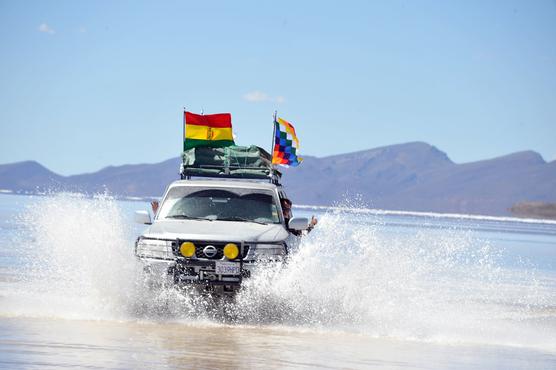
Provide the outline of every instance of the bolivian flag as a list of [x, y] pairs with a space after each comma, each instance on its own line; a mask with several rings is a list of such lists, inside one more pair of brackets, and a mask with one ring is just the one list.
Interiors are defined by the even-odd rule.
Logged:
[[196, 147], [202, 146], [215, 147], [222, 147], [234, 145], [231, 120], [231, 114], [226, 113], [207, 115], [199, 115], [188, 112], [184, 112], [185, 131], [184, 142], [184, 150], [190, 149]]

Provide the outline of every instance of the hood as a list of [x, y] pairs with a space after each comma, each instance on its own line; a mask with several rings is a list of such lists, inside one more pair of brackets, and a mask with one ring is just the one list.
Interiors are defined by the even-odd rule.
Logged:
[[284, 241], [289, 235], [282, 224], [270, 224], [266, 225], [248, 222], [225, 221], [185, 220], [157, 220], [154, 224], [149, 227], [143, 235], [145, 237], [165, 239], [182, 239], [216, 241], [226, 242], [231, 241], [239, 242], [243, 241], [260, 242], [266, 242], [271, 243]]

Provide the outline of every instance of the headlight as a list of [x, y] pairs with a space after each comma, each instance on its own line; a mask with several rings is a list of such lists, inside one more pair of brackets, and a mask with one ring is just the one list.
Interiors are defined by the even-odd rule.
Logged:
[[185, 242], [181, 244], [180, 248], [180, 252], [183, 256], [188, 258], [193, 256], [194, 254], [195, 256], [196, 248], [193, 242]]
[[273, 259], [280, 258], [284, 257], [287, 253], [284, 245], [282, 244], [255, 244], [255, 257], [259, 259]]
[[239, 254], [239, 250], [237, 245], [233, 243], [229, 243], [224, 246], [223, 253], [229, 260], [233, 260], [236, 259]]
[[161, 259], [174, 259], [172, 248], [172, 243], [171, 241], [151, 239], [139, 238], [136, 244], [136, 248], [135, 252], [138, 257], [152, 258]]

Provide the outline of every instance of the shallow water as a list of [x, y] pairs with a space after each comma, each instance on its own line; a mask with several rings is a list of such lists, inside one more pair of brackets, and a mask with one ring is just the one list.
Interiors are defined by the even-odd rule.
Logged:
[[286, 266], [270, 266], [251, 278], [235, 302], [215, 305], [209, 298], [170, 289], [148, 290], [133, 255], [133, 241], [142, 228], [131, 223], [132, 210], [147, 208], [145, 203], [116, 201], [103, 195], [94, 199], [68, 194], [49, 197], [0, 196], [0, 366], [7, 368], [56, 368], [68, 366], [112, 368], [428, 368], [556, 368], [556, 224], [487, 218], [466, 218], [375, 213], [353, 207], [331, 210], [298, 209], [296, 215], [316, 213], [320, 221], [316, 230], [304, 239], [299, 251]]

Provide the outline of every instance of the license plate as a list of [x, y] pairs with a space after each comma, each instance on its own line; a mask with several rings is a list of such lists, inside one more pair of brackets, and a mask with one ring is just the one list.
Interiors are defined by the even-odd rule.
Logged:
[[215, 273], [221, 275], [239, 275], [240, 273], [240, 263], [230, 262], [216, 261], [215, 264]]

